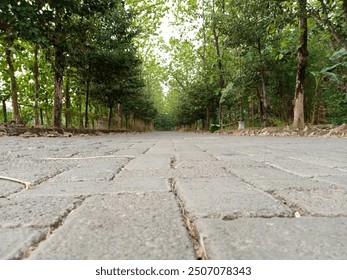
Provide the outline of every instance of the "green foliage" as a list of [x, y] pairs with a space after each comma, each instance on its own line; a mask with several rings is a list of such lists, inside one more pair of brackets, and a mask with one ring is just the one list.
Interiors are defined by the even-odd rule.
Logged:
[[[10, 85], [6, 61], [2, 55], [5, 51], [5, 41], [8, 36], [15, 38], [15, 45], [9, 49], [14, 53], [15, 65], [18, 70], [16, 76], [19, 92], [19, 102], [24, 121], [28, 124], [33, 123], [35, 93], [34, 88], [34, 45], [40, 45], [39, 58], [39, 68], [38, 107], [42, 117], [41, 124], [50, 125], [52, 117], [53, 99], [57, 84], [57, 75], [64, 77], [63, 92], [68, 107], [64, 108], [65, 116], [70, 116], [67, 125], [83, 125], [84, 112], [89, 110], [93, 123], [96, 118], [103, 118], [107, 112], [102, 107], [111, 108], [115, 107], [116, 103], [122, 103], [125, 107], [124, 111], [127, 115], [134, 114], [148, 122], [154, 120], [157, 111], [154, 107], [154, 102], [151, 93], [143, 91], [145, 85], [141, 59], [135, 44], [135, 38], [139, 36], [139, 29], [135, 21], [136, 5], [126, 5], [122, 0], [50, 1], [46, 0], [30, 1], [15, 1], [9, 0], [0, 2], [1, 17], [0, 22], [0, 65], [1, 99], [10, 101]], [[136, 106], [128, 104], [137, 102]], [[156, 11], [153, 6], [152, 13]]]
[[[295, 80], [296, 56], [300, 33], [297, 27], [297, 1], [250, 1], [239, 0], [225, 1], [196, 1], [192, 3], [184, 1], [177, 1], [176, 23], [183, 29], [183, 21], [196, 23], [198, 30], [194, 38], [187, 38], [187, 33], [191, 32], [186, 26], [180, 36], [170, 40], [171, 46], [167, 49], [172, 52], [171, 75], [168, 108], [175, 125], [190, 125], [205, 120], [208, 112], [214, 121], [219, 110], [223, 110], [224, 122], [234, 126], [241, 114], [249, 125], [260, 124], [266, 112], [269, 125], [284, 125], [292, 122]], [[315, 74], [307, 78], [305, 108], [307, 120], [312, 116], [315, 122], [324, 121], [324, 116], [318, 116], [318, 109], [324, 108], [327, 112], [326, 122], [342, 123], [346, 116], [346, 67], [344, 41], [347, 28], [343, 16], [342, 1], [309, 1], [309, 60], [308, 71]], [[219, 61], [223, 66], [224, 90], [219, 88], [220, 75], [217, 70]], [[221, 55], [217, 57], [214, 36], [218, 36]], [[219, 109], [213, 97], [219, 95]]]
[[[115, 116], [116, 104], [122, 104], [123, 120], [140, 119], [148, 124], [154, 122], [158, 129], [166, 130], [181, 126], [210, 129], [210, 124], [220, 121], [232, 127], [240, 118], [245, 120], [247, 125], [257, 125], [262, 123], [265, 115], [268, 119], [268, 124], [279, 125], [290, 123], [292, 118], [296, 61], [299, 33], [297, 26], [297, 1], [257, 0], [220, 0], [208, 1], [202, 0], [176, 1], [152, 0], [141, 1], [135, 0], [64, 0], [60, 1], [40, 0], [5, 0], [0, 2], [0, 101], [11, 101], [11, 83], [5, 54], [6, 50], [12, 53], [18, 89], [18, 101], [23, 121], [29, 124], [33, 123], [35, 101], [42, 116], [41, 125], [51, 125], [54, 95], [58, 73], [64, 78], [63, 88], [64, 116], [68, 126], [86, 125], [89, 112], [92, 126], [96, 126], [96, 121], [106, 119], [111, 110]], [[330, 1], [308, 0], [309, 52], [305, 96], [306, 118], [313, 123], [328, 122], [339, 124], [346, 121], [347, 48], [346, 44], [347, 32], [343, 0]], [[39, 82], [38, 93], [36, 97], [34, 74], [34, 50], [38, 46]], [[158, 37], [164, 17], [170, 20], [170, 38]]]

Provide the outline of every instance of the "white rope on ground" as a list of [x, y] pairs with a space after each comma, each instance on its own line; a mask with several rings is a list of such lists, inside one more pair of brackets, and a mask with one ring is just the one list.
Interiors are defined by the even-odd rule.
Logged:
[[31, 189], [35, 186], [34, 185], [33, 183], [24, 181], [19, 179], [6, 177], [4, 176], [0, 176], [0, 180], [4, 180], [13, 182], [17, 183], [22, 184], [24, 185], [26, 189]]
[[91, 159], [108, 158], [126, 158], [135, 159], [135, 157], [130, 155], [122, 155], [120, 156], [97, 156], [89, 157], [71, 158], [73, 157], [65, 158], [43, 158], [43, 160], [78, 160]]

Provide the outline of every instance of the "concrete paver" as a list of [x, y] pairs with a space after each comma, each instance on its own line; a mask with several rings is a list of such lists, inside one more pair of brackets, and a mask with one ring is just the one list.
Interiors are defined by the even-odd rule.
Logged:
[[347, 189], [323, 189], [301, 190], [292, 189], [290, 190], [280, 190], [273, 193], [272, 195], [285, 202], [285, 204], [289, 206], [293, 209], [297, 209], [297, 210], [301, 215], [322, 216], [343, 216], [347, 217]]
[[194, 259], [194, 253], [181, 216], [177, 207], [177, 203], [172, 195], [167, 193], [131, 194], [100, 196], [96, 196], [85, 201], [82, 206], [71, 215], [70, 219], [35, 250], [30, 259], [60, 259], [67, 256], [72, 259]]
[[164, 132], [160, 133], [130, 134], [61, 138], [40, 138], [0, 137], [0, 175], [34, 183], [34, 189], [26, 190], [22, 184], [0, 180], [0, 259], [195, 259], [194, 252], [199, 249], [191, 239], [188, 231], [194, 223], [195, 235], [202, 237], [200, 246], [205, 248], [209, 259], [346, 259], [347, 245], [346, 235], [347, 229], [347, 139], [286, 137], [241, 137]]
[[196, 222], [201, 236], [203, 236], [206, 249], [209, 258], [214, 259], [241, 259], [268, 260], [286, 260], [293, 259], [297, 260], [330, 259], [340, 259], [345, 260], [347, 257], [347, 235], [345, 234], [347, 225], [347, 217], [333, 218], [314, 218], [310, 217], [306, 218], [281, 218], [261, 219], [257, 218], [245, 219], [244, 218], [232, 221], [221, 221], [213, 219], [203, 219]]
[[13, 195], [7, 198], [0, 198], [0, 227], [12, 227], [10, 228], [19, 227], [48, 227], [53, 226], [60, 222], [62, 218], [75, 208], [80, 199], [76, 197], [58, 196], [40, 196], [22, 195]]
[[0, 259], [19, 259], [23, 257], [23, 255], [30, 246], [44, 239], [47, 233], [42, 230], [38, 229], [28, 228], [0, 228], [0, 238], [1, 242], [0, 251]]
[[178, 180], [176, 185], [178, 193], [181, 195], [185, 204], [185, 209], [194, 217], [216, 217], [222, 219], [235, 219], [239, 217], [263, 217], [286, 216], [288, 217], [293, 215], [292, 211], [269, 194], [258, 190], [240, 181], [230, 177], [226, 178], [202, 179]]
[[101, 181], [85, 181], [75, 182], [71, 181], [63, 182], [45, 182], [30, 191], [31, 195], [37, 194], [48, 195], [72, 195], [76, 196], [81, 195], [86, 196], [99, 194], [116, 193], [133, 193], [170, 191], [169, 181], [164, 178], [125, 178], [117, 177], [113, 179], [115, 180], [99, 182]]

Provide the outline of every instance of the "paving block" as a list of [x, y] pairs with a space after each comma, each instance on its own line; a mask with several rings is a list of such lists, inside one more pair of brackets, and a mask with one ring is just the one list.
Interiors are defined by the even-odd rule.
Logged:
[[197, 161], [212, 161], [213, 159], [213, 157], [209, 154], [205, 152], [197, 151], [189, 151], [185, 152], [175, 152], [175, 155], [176, 159], [178, 162], [183, 161], [189, 161], [192, 163], [196, 162]]
[[299, 177], [299, 176], [294, 175], [285, 171], [274, 168], [270, 166], [263, 165], [263, 166], [252, 167], [234, 168], [228, 168], [228, 169], [232, 175], [233, 174], [237, 176], [248, 180], [249, 179], [267, 179], [271, 178], [282, 179], [295, 179]]
[[345, 260], [347, 257], [347, 217], [331, 218], [321, 218], [303, 217], [301, 218], [273, 218], [269, 219], [255, 218], [244, 218], [231, 221], [225, 221], [210, 219], [199, 219], [196, 223], [197, 229], [200, 235], [204, 238], [204, 242], [207, 253], [209, 259], [232, 260], [314, 260], [318, 259], [323, 260], [331, 259], [338, 260]]
[[60, 222], [63, 217], [64, 217], [75, 208], [76, 203], [80, 202], [81, 199], [76, 197], [56, 196], [50, 196], [30, 195], [30, 190], [27, 190], [16, 195], [13, 195], [7, 198], [0, 198], [0, 227], [43, 227], [55, 225]]
[[21, 259], [26, 249], [32, 245], [37, 243], [43, 239], [44, 239], [47, 233], [44, 230], [28, 228], [0, 228], [0, 259], [4, 260], [5, 259]]
[[214, 160], [206, 161], [190, 161], [186, 160], [186, 161], [180, 160], [182, 161], [178, 161], [175, 165], [175, 169], [173, 171], [173, 176], [176, 178], [207, 178], [222, 177], [226, 177], [231, 176], [230, 172], [225, 169], [220, 165], [218, 161], [212, 161]]
[[140, 155], [138, 156], [128, 164], [126, 165], [125, 169], [128, 170], [140, 170], [157, 169], [161, 169], [170, 168], [170, 164], [171, 154], [143, 154], [145, 155]]
[[273, 193], [273, 197], [274, 196], [281, 200], [285, 202], [286, 205], [295, 211], [299, 212], [302, 215], [325, 216], [347, 216], [347, 189], [334, 189], [322, 189], [300, 190], [293, 189], [289, 190], [279, 190]]
[[335, 184], [339, 186], [343, 187], [347, 189], [347, 175], [343, 176], [316, 176], [315, 179], [319, 181], [326, 182], [331, 184]]
[[187, 180], [179, 179], [176, 184], [177, 192], [184, 202], [185, 208], [191, 217], [213, 217], [223, 219], [234, 219], [238, 217], [262, 217], [285, 216], [290, 216], [293, 214], [291, 210], [282, 204], [272, 196], [267, 193], [263, 192], [248, 185], [235, 178], [229, 177], [221, 177], [223, 178], [204, 179], [200, 178]]
[[168, 180], [164, 178], [148, 178], [144, 177], [134, 178], [127, 178], [117, 177], [111, 181], [106, 181], [98, 182], [94, 181], [74, 182], [46, 182], [41, 184], [28, 192], [28, 194], [33, 195], [41, 194], [42, 195], [73, 195], [77, 196], [82, 195], [86, 196], [89, 195], [101, 194], [110, 193], [116, 193], [133, 192], [137, 193], [146, 192], [166, 192], [170, 190], [170, 186]]
[[50, 179], [49, 182], [68, 182], [91, 181], [109, 181], [113, 179], [131, 159], [128, 158], [98, 157], [96, 158], [88, 159], [81, 159], [75, 160], [71, 159], [71, 161], [76, 162], [76, 166]]
[[131, 194], [94, 196], [87, 199], [66, 221], [62, 226], [58, 229], [30, 255], [30, 259], [194, 259], [193, 247], [182, 219], [173, 193], [152, 193], [150, 194]]
[[3, 180], [0, 179], [0, 198], [3, 197], [5, 197], [11, 194], [16, 193], [25, 189], [25, 186], [21, 184], [9, 181]]
[[270, 177], [266, 179], [260, 178], [246, 178], [245, 180], [253, 186], [259, 189], [267, 192], [271, 192], [279, 190], [288, 189], [304, 190], [319, 189], [324, 189], [329, 190], [342, 188], [340, 186], [321, 181], [313, 180], [315, 179], [305, 178], [293, 175], [292, 179], [284, 178], [276, 178]]
[[[327, 168], [327, 167], [316, 164], [311, 163], [309, 164], [305, 162], [292, 160], [288, 159], [282, 159], [278, 160], [275, 160], [270, 163], [273, 167], [278, 168], [291, 173], [301, 176], [305, 177], [328, 176], [332, 175], [339, 176], [347, 176], [347, 173], [333, 168]], [[317, 162], [319, 162], [319, 158], [317, 158]]]

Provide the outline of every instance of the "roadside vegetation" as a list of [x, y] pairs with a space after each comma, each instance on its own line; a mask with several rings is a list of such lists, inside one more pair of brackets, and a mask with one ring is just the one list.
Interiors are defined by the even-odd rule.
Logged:
[[[41, 127], [147, 130], [155, 129], [162, 130], [180, 129], [193, 130], [226, 130], [237, 127], [241, 121], [246, 127], [288, 126], [302, 131], [307, 126], [325, 124], [340, 125], [347, 122], [347, 0], [299, 0], [295, 1], [267, 0], [146, 0], [83, 0], [5, 0], [0, 2], [0, 123]], [[159, 34], [164, 26], [169, 27], [166, 34]]]

